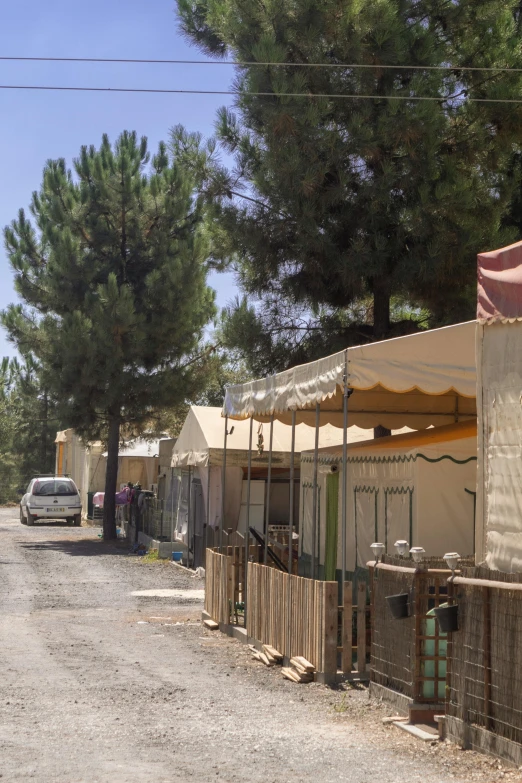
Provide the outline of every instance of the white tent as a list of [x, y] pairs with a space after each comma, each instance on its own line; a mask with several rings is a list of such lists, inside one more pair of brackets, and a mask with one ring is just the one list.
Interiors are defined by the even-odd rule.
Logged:
[[[191, 406], [173, 450], [172, 467], [191, 466], [205, 467], [209, 465], [219, 466], [223, 464], [225, 421], [221, 414], [221, 409], [216, 407]], [[233, 421], [228, 424], [227, 447], [227, 464], [246, 466], [248, 459], [250, 425], [248, 421]], [[273, 444], [273, 466], [289, 467], [291, 447], [291, 428], [277, 421], [274, 423]], [[253, 453], [252, 464], [257, 466], [268, 465], [269, 427], [254, 425], [253, 444], [256, 449], [260, 434], [263, 438], [263, 450], [261, 454]], [[314, 444], [314, 428], [303, 424], [296, 427], [295, 438], [295, 452], [299, 453], [304, 450], [312, 448]], [[337, 428], [330, 426], [323, 429], [320, 435], [321, 446], [338, 445], [342, 439]], [[358, 428], [354, 428], [351, 438], [354, 441], [366, 438], [367, 434]]]
[[[219, 407], [191, 406], [173, 450], [171, 483], [167, 493], [167, 507], [177, 538], [187, 543], [189, 535], [201, 535], [208, 514], [210, 528], [217, 529], [221, 524], [225, 423]], [[244, 531], [247, 506], [246, 472], [248, 464], [250, 425], [249, 421], [234, 421], [228, 423], [225, 477], [225, 529]], [[269, 524], [289, 523], [289, 474], [291, 451], [291, 428], [279, 422], [274, 422], [272, 457], [272, 475]], [[266, 483], [269, 458], [270, 427], [257, 422], [253, 428], [252, 473], [250, 507], [250, 524], [262, 531], [264, 522]], [[299, 456], [301, 451], [314, 447], [315, 429], [300, 423], [295, 432], [294, 466], [299, 470]], [[342, 432], [335, 427], [329, 426], [321, 429], [319, 442], [322, 447], [335, 446], [342, 441]], [[350, 435], [354, 441], [365, 439], [368, 434], [358, 428], [352, 428]], [[298, 506], [296, 501], [295, 507], [296, 523]]]
[[227, 388], [223, 413], [234, 420], [252, 417], [264, 421], [273, 414], [280, 422], [290, 423], [292, 411], [297, 411], [297, 421], [314, 425], [316, 404], [320, 405], [320, 423], [343, 427], [343, 394], [345, 382], [352, 391], [348, 404], [349, 424], [369, 429], [379, 425], [395, 430], [406, 426], [417, 429], [473, 419], [476, 415], [475, 321], [361, 346], [352, 347], [333, 355], [266, 378]]
[[[347, 469], [348, 496], [347, 553], [347, 570], [351, 573], [364, 566], [372, 556], [370, 544], [375, 541], [384, 542], [388, 554], [395, 554], [394, 543], [401, 538], [413, 545], [424, 547], [427, 556], [441, 556], [448, 551], [457, 551], [462, 555], [471, 555], [474, 550], [475, 501], [477, 462], [476, 423], [468, 422], [350, 445]], [[321, 449], [319, 456], [317, 501], [319, 506], [314, 528], [313, 513], [313, 452], [303, 452], [301, 456], [301, 557], [302, 573], [309, 573], [312, 556], [316, 562], [315, 573], [322, 576], [326, 570], [326, 579], [335, 579], [342, 562], [339, 473], [342, 469], [342, 450], [336, 449]]]
[[485, 559], [491, 568], [507, 572], [522, 572], [522, 242], [478, 256], [478, 321], [477, 347], [478, 393], [479, 472], [477, 502], [477, 561]]

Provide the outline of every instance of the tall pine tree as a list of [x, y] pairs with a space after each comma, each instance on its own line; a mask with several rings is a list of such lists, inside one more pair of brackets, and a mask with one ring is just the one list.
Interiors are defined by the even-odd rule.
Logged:
[[[188, 39], [211, 57], [224, 57], [244, 63], [235, 70], [236, 111], [220, 110], [217, 137], [235, 163], [229, 172], [220, 163], [213, 145], [205, 149], [199, 138], [175, 129], [172, 143], [198, 170], [202, 186], [215, 206], [215, 254], [235, 262], [249, 302], [233, 309], [227, 325], [232, 343], [238, 345], [250, 333], [249, 355], [270, 357], [273, 369], [351, 343], [389, 336], [415, 328], [416, 308], [429, 308], [432, 326], [471, 316], [476, 251], [509, 242], [517, 234], [501, 220], [510, 203], [513, 181], [508, 175], [511, 157], [518, 147], [522, 107], [501, 100], [520, 96], [521, 74], [463, 68], [522, 67], [521, 5], [513, 0], [478, 0], [471, 2], [436, 0], [380, 0], [370, 3], [306, 0], [245, 3], [240, 0], [177, 0], [181, 26]], [[252, 297], [259, 297], [259, 307], [252, 308]], [[475, 102], [490, 97], [499, 103]]]
[[105, 135], [99, 148], [83, 146], [71, 172], [63, 159], [46, 163], [41, 189], [32, 196], [33, 225], [21, 209], [17, 218], [5, 231], [6, 248], [24, 306], [11, 306], [3, 314], [3, 323], [23, 353], [31, 352], [41, 361], [44, 384], [56, 395], [66, 422], [85, 438], [102, 437], [107, 441], [108, 452], [104, 517], [104, 538], [115, 538], [115, 498], [120, 438], [126, 427], [145, 427], [156, 409], [174, 405], [195, 394], [204, 380], [197, 352], [203, 329], [215, 312], [213, 292], [206, 285], [207, 244], [204, 236], [202, 204], [194, 196], [194, 181], [160, 143], [158, 153], [150, 159], [146, 138], [138, 139], [135, 132], [123, 132], [113, 147]]

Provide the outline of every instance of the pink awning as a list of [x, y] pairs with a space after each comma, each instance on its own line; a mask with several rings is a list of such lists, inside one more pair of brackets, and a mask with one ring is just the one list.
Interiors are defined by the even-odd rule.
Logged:
[[482, 322], [504, 321], [522, 319], [522, 241], [494, 251], [478, 254], [478, 284], [477, 319]]

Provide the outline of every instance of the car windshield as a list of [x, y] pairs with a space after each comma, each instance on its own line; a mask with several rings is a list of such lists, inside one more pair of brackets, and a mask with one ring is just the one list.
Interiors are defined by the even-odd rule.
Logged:
[[37, 480], [33, 487], [32, 494], [36, 496], [47, 496], [54, 495], [69, 496], [78, 494], [78, 490], [72, 481], [60, 479], [53, 479], [49, 480]]

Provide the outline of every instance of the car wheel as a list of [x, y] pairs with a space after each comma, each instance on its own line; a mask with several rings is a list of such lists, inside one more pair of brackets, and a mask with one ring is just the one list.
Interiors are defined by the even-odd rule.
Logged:
[[82, 519], [81, 518], [81, 514], [77, 514], [79, 515], [75, 515], [74, 520], [74, 526], [81, 526]]
[[26, 522], [28, 526], [33, 526], [34, 524], [34, 517], [28, 510], [27, 512], [27, 522]]
[[25, 524], [26, 523], [25, 516], [24, 518], [22, 507], [20, 507], [20, 522], [21, 524]]

